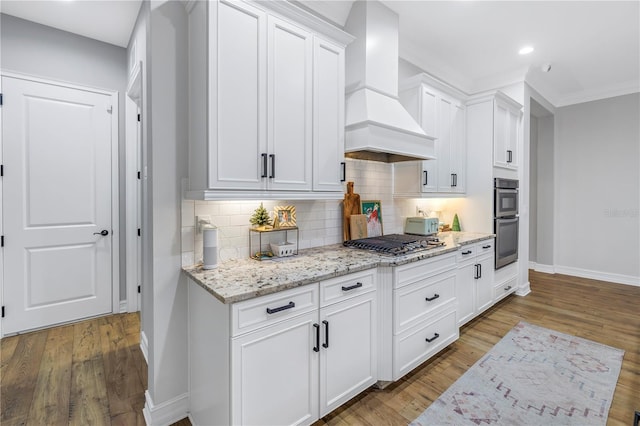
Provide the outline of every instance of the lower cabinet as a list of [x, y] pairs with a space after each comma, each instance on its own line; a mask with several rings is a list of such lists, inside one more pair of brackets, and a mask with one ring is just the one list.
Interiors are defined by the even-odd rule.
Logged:
[[455, 262], [455, 253], [439, 256], [419, 262], [412, 263], [394, 268], [392, 297], [393, 301], [393, 336], [391, 340], [391, 380], [397, 380], [412, 370], [417, 366], [457, 339], [459, 336], [456, 318], [456, 306], [455, 283], [456, 279]]
[[493, 292], [494, 280], [494, 240], [486, 240], [478, 243], [462, 247], [458, 250], [457, 259], [456, 288], [456, 296], [458, 300], [458, 325], [461, 326], [472, 319], [492, 305], [494, 300]]
[[495, 271], [495, 278], [494, 280], [495, 284], [493, 288], [493, 302], [495, 303], [516, 291], [518, 278], [518, 268], [519, 260]]
[[292, 289], [230, 305], [222, 304], [194, 282], [189, 283], [190, 413], [195, 424], [274, 425], [305, 425], [310, 424], [374, 384], [377, 379], [377, 310], [376, 273], [374, 269]]

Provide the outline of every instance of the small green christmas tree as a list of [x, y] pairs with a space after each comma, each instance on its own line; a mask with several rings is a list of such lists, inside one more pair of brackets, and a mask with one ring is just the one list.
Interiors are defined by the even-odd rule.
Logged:
[[453, 219], [452, 226], [452, 231], [459, 231], [461, 230], [460, 227], [458, 216], [459, 215], [455, 214]]
[[253, 215], [250, 219], [250, 223], [259, 227], [265, 227], [270, 224], [270, 219], [268, 211], [264, 208], [262, 202], [259, 208], [256, 209]]

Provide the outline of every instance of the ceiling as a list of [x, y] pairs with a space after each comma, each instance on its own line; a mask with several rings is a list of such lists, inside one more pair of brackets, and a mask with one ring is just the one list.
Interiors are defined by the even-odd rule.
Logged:
[[[556, 106], [560, 106], [640, 91], [640, 1], [420, 1], [382, 0], [388, 7], [399, 14], [400, 56], [422, 69], [470, 94], [492, 89], [524, 79]], [[352, 1], [329, 1], [299, 0], [303, 5], [334, 22], [343, 26], [349, 13]], [[525, 56], [518, 55], [518, 50], [525, 45], [534, 46], [534, 52]], [[550, 72], [543, 72], [541, 68], [545, 64], [551, 64]]]
[[126, 48], [136, 21], [142, 0], [0, 0], [0, 12], [27, 20]]
[[[556, 106], [560, 106], [640, 91], [640, 0], [624, 1], [419, 1], [383, 0], [384, 4], [400, 15], [400, 56], [422, 69], [470, 94], [510, 84], [524, 79]], [[43, 1], [1, 0], [1, 12], [123, 47], [127, 46], [142, 0], [51, 0]], [[345, 23], [353, 2], [349, 0], [299, 0], [295, 1], [341, 26]], [[517, 51], [527, 43], [536, 49], [529, 56], [519, 56]], [[541, 68], [545, 64], [551, 64], [550, 72], [543, 72]]]

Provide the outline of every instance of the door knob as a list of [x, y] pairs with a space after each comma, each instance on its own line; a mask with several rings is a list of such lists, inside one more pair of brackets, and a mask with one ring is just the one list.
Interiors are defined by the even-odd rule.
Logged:
[[93, 235], [97, 235], [106, 236], [109, 234], [109, 231], [105, 230], [103, 230], [100, 232], [93, 233]]

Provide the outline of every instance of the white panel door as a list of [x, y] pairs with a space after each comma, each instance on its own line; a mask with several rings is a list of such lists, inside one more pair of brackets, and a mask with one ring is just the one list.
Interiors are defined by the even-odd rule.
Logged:
[[343, 183], [346, 178], [344, 151], [344, 121], [345, 117], [344, 108], [345, 97], [344, 93], [345, 65], [345, 52], [343, 48], [316, 37], [314, 41], [314, 104], [313, 167], [313, 190], [318, 191], [330, 191], [343, 192]]
[[233, 385], [231, 392], [232, 408], [232, 425], [297, 425], [310, 424], [318, 419], [318, 388], [319, 328], [317, 322], [318, 312], [316, 310], [282, 322], [232, 339], [231, 367], [231, 381]]
[[266, 61], [267, 57], [266, 14], [246, 3], [221, 1], [210, 3], [211, 19], [209, 38], [210, 71], [209, 130], [209, 189], [264, 189], [267, 181], [266, 98]]
[[322, 308], [320, 312], [322, 335], [320, 370], [320, 417], [324, 416], [372, 385], [377, 380], [376, 333], [376, 292], [371, 292], [348, 300]]
[[111, 96], [87, 91], [15, 78], [2, 77], [4, 100], [3, 113], [4, 175], [4, 230], [5, 240], [4, 303], [6, 311], [2, 331], [7, 334], [112, 312], [112, 232], [111, 203], [112, 196], [111, 155]]
[[277, 18], [268, 16], [268, 101], [267, 116], [269, 159], [269, 188], [277, 190], [311, 190], [312, 186], [312, 70], [313, 39], [312, 34]]

